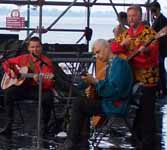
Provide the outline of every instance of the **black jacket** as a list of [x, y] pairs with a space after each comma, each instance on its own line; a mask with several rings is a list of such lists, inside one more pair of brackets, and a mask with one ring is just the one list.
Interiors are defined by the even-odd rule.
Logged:
[[[162, 13], [154, 22], [152, 25], [152, 27], [156, 32], [160, 31], [163, 27], [167, 26], [167, 19]], [[167, 36], [163, 36], [165, 37], [161, 37], [159, 41], [160, 41], [159, 43], [160, 49], [159, 47], [160, 52], [159, 50], [160, 56], [160, 57], [164, 57], [163, 58], [167, 56]]]

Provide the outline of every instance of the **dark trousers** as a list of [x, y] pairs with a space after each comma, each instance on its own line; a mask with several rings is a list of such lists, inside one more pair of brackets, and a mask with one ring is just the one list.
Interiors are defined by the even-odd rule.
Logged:
[[155, 95], [156, 88], [154, 87], [142, 87], [142, 95], [140, 99], [140, 106], [136, 113], [136, 117], [134, 121], [134, 128], [136, 132], [137, 135], [142, 142], [142, 150], [154, 150], [155, 130]]
[[165, 57], [158, 58], [160, 59], [159, 62], [160, 60], [159, 65], [159, 77], [160, 75], [159, 82], [159, 90], [163, 90], [162, 91], [164, 95], [166, 91], [166, 79], [165, 74], [166, 76], [165, 72], [164, 61]]
[[102, 114], [101, 104], [100, 100], [94, 101], [91, 100], [83, 97], [84, 98], [79, 98], [79, 99], [74, 101], [72, 107], [72, 114], [70, 123], [69, 128], [68, 135], [68, 139], [70, 139], [75, 145], [79, 144], [83, 145], [86, 144], [82, 142], [86, 142], [88, 143], [90, 123], [90, 117], [95, 114]]
[[[14, 111], [13, 113], [14, 107], [14, 102], [17, 101], [21, 101], [25, 99], [28, 100], [28, 99], [36, 101], [38, 101], [38, 86], [33, 87], [33, 86], [28, 87], [23, 85], [19, 86], [13, 86], [9, 88], [4, 91], [4, 97], [5, 109], [7, 114], [8, 122], [6, 123], [11, 124], [13, 121], [13, 117]], [[48, 121], [50, 120], [51, 110], [53, 102], [53, 96], [51, 91], [42, 91], [42, 114], [41, 116], [42, 124], [44, 124], [45, 128], [46, 129]]]

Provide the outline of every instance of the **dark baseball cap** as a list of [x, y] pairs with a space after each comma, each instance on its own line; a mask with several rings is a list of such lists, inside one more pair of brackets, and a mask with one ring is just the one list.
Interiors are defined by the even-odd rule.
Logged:
[[151, 3], [150, 6], [150, 10], [153, 11], [158, 10], [156, 9], [161, 9], [161, 7], [159, 3], [160, 2], [155, 1]]

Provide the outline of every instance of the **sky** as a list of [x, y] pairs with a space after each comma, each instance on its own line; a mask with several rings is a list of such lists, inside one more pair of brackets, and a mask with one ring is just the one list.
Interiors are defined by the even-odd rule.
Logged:
[[[113, 3], [130, 3], [134, 4], [139, 3], [143, 3], [143, 5], [146, 1], [147, 3], [147, 0], [112, 0]], [[165, 8], [167, 12], [167, 0], [157, 0], [161, 5], [162, 11], [165, 11]], [[103, 2], [110, 3], [110, 0], [97, 0], [98, 4], [99, 3]], [[60, 2], [64, 1], [69, 2], [73, 2], [73, 0], [56, 0], [56, 1], [60, 1]], [[77, 2], [83, 2], [83, 0], [77, 0]], [[47, 1], [53, 1], [55, 0], [44, 0]], [[95, 0], [90, 0], [90, 2], [93, 2]], [[98, 7], [99, 10], [102, 8]], [[150, 0], [151, 2], [155, 0]]]
[[[144, 3], [148, 1], [146, 0], [112, 0], [113, 3], [130, 3], [134, 4], [139, 3], [143, 3], [144, 5]], [[161, 4], [162, 12], [165, 12], [167, 15], [167, 0], [156, 0]], [[104, 10], [104, 12], [106, 7], [105, 5], [104, 9], [100, 6], [94, 6], [93, 5], [92, 10], [98, 11], [99, 10]], [[75, 0], [44, 0], [46, 1], [50, 1], [63, 2], [61, 1], [66, 2], [72, 2]], [[98, 3], [102, 3], [100, 2], [104, 3], [107, 2], [105, 3], [110, 3], [110, 0], [97, 0]], [[82, 10], [82, 8], [80, 7], [75, 7], [76, 12], [77, 11]], [[12, 5], [6, 5], [6, 7], [18, 7], [15, 5], [16, 6]], [[64, 7], [57, 6], [56, 8], [59, 9], [63, 9]], [[126, 10], [126, 7], [120, 7], [122, 8], [117, 8], [119, 9], [117, 10], [122, 9]], [[84, 0], [77, 0], [77, 2], [83, 2]], [[46, 6], [49, 8], [54, 7], [55, 9], [55, 6]], [[90, 0], [90, 2], [92, 2], [95, 0]], [[30, 0], [33, 1], [37, 1], [35, 0]], [[0, 6], [0, 7], [4, 7], [2, 6]], [[152, 1], [154, 0], [150, 0]], [[109, 7], [111, 7], [110, 5]], [[86, 0], [87, 1], [89, 0]]]
[[[115, 3], [127, 3], [137, 4], [141, 3], [144, 4], [148, 1], [147, 0], [112, 0], [114, 4]], [[91, 11], [111, 11], [115, 12], [114, 11], [112, 6], [93, 6], [92, 8], [91, 6]], [[158, 0], [158, 1], [161, 5], [162, 12], [167, 18], [167, 0]], [[18, 8], [21, 13], [23, 9], [25, 11], [27, 9], [27, 5], [23, 6], [12, 5], [6, 4], [5, 7], [9, 7], [13, 8], [10, 10], [15, 9], [17, 9]], [[59, 9], [64, 10], [69, 6], [64, 7], [60, 6], [47, 6], [45, 5], [44, 7], [49, 9], [49, 11], [52, 11], [52, 9]], [[86, 7], [72, 7], [71, 11], [85, 11], [85, 17], [86, 15]], [[44, 0], [47, 1], [54, 1], [58, 2], [56, 1], [63, 2], [72, 2], [75, 0]], [[119, 13], [121, 11], [126, 11], [127, 8], [125, 7], [116, 7]], [[103, 3], [105, 2], [110, 4], [110, 0], [97, 0], [98, 3], [102, 2]], [[86, 16], [85, 18], [81, 20], [84, 22], [84, 26], [86, 23]], [[3, 10], [4, 4], [2, 6], [0, 3], [0, 9]], [[77, 2], [83, 2], [84, 0], [77, 0]], [[94, 22], [97, 24], [93, 19], [93, 16], [91, 20], [94, 24]], [[97, 36], [101, 37], [101, 33], [103, 32], [99, 32], [99, 35]], [[32, 9], [35, 6], [31, 6]], [[109, 24], [111, 22], [107, 20]], [[33, 11], [30, 12], [35, 12], [36, 14], [35, 10]], [[90, 0], [92, 2], [95, 0]], [[107, 34], [110, 34], [108, 31]], [[11, 13], [7, 14], [7, 15], [11, 15], [9, 14]], [[59, 20], [61, 21], [64, 19]], [[102, 19], [104, 18], [99, 18]], [[116, 23], [118, 22], [113, 22]], [[154, 0], [150, 0], [152, 1]], [[135, 3], [133, 2], [135, 1]], [[100, 29], [99, 31], [101, 31]], [[89, 0], [86, 0], [87, 1]]]
[[[112, 0], [113, 3], [125, 3], [140, 4], [144, 4], [148, 1], [146, 0]], [[91, 7], [91, 12], [98, 11], [113, 11], [114, 13], [114, 10], [112, 6], [97, 6], [93, 5], [95, 6]], [[161, 5], [161, 11], [167, 18], [167, 0], [157, 0]], [[69, 6], [51, 6], [45, 5], [44, 8], [50, 10], [48, 11], [52, 11], [54, 9], [62, 10], [62, 11], [66, 9]], [[10, 10], [15, 9], [19, 9], [20, 11], [21, 12], [26, 10], [27, 9], [27, 5], [22, 6], [12, 5], [6, 4], [5, 7], [9, 7], [12, 9]], [[86, 15], [86, 7], [80, 7], [76, 6], [75, 8], [74, 6], [70, 8], [70, 10], [75, 11], [84, 11]], [[120, 7], [121, 6], [116, 6], [116, 8], [118, 12], [123, 11], [125, 11], [126, 13], [127, 7], [122, 6]], [[44, 0], [47, 1], [66, 2], [72, 2], [75, 0]], [[110, 0], [97, 0], [97, 3], [109, 3], [110, 5]], [[84, 2], [84, 0], [77, 0], [77, 2]], [[0, 5], [0, 8], [2, 8], [4, 7], [4, 3], [3, 5]], [[145, 9], [143, 9], [143, 14], [146, 14], [145, 11]], [[31, 6], [32, 9], [37, 7], [35, 7], [35, 6]], [[92, 2], [95, 0], [90, 0], [90, 2]], [[33, 1], [37, 1], [35, 0], [30, 0]], [[150, 0], [151, 2], [154, 0]], [[89, 0], [85, 0], [87, 1]], [[10, 15], [9, 13], [8, 15]], [[142, 15], [144, 16], [146, 15]]]

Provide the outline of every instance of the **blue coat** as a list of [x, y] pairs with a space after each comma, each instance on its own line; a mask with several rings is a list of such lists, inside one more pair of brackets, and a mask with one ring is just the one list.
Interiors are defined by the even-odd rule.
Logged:
[[[127, 61], [122, 59], [118, 57], [114, 57], [116, 58], [111, 59], [106, 70], [106, 76], [104, 80], [99, 80], [96, 85], [96, 88], [97, 92], [101, 99], [103, 112], [108, 116], [111, 116], [113, 112], [114, 113], [119, 113], [124, 112], [125, 108], [126, 110], [127, 100], [125, 100], [126, 97], [126, 99], [130, 96], [132, 88], [133, 82], [133, 76], [131, 68]], [[121, 101], [121, 102], [118, 108], [117, 106], [113, 105], [115, 101], [119, 101], [117, 100]]]

